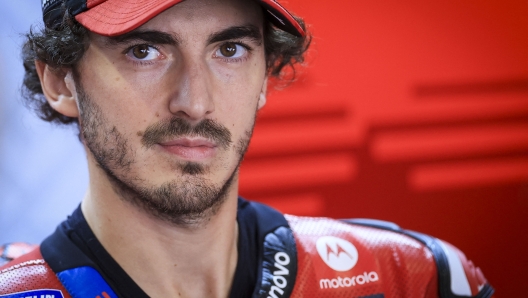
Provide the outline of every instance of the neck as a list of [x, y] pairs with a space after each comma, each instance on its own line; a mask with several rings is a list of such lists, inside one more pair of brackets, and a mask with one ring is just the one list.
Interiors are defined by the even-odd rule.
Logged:
[[96, 187], [91, 183], [90, 188], [82, 204], [82, 210], [90, 227], [103, 246], [132, 279], [151, 297], [226, 297], [229, 293], [237, 263], [237, 251], [238, 227], [236, 222], [238, 177], [235, 176], [226, 194], [226, 199], [211, 216], [190, 225], [179, 225], [163, 220], [157, 219], [137, 206], [121, 198], [108, 188], [112, 187], [107, 180], [104, 187]]

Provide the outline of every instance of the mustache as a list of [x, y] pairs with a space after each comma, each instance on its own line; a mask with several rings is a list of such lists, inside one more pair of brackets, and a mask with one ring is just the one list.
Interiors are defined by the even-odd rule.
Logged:
[[224, 149], [227, 149], [232, 142], [231, 137], [231, 133], [227, 128], [211, 119], [205, 119], [193, 126], [186, 120], [178, 117], [174, 117], [148, 126], [142, 137], [142, 143], [145, 147], [149, 148], [154, 145], [163, 142], [170, 138], [187, 136], [192, 137], [199, 136], [215, 142], [215, 144]]

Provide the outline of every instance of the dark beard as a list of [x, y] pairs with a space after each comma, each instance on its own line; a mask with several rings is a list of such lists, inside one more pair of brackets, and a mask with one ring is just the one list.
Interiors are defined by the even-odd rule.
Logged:
[[[146, 181], [137, 177], [131, 177], [126, 175], [136, 161], [133, 149], [129, 146], [126, 138], [119, 132], [115, 126], [111, 127], [98, 106], [93, 102], [77, 80], [77, 88], [80, 110], [80, 118], [81, 136], [100, 167], [108, 177], [117, 195], [125, 201], [140, 208], [156, 218], [178, 225], [190, 225], [197, 224], [214, 215], [225, 200], [227, 192], [232, 184], [248, 146], [252, 134], [254, 122], [251, 128], [237, 144], [236, 151], [239, 156], [237, 165], [223, 185], [219, 187], [214, 185], [198, 175], [204, 173], [206, 169], [199, 163], [188, 162], [177, 165], [183, 175], [187, 175], [181, 182], [170, 181], [158, 186], [146, 185]], [[232, 142], [230, 132], [223, 126], [211, 120], [204, 120], [193, 126], [183, 119], [179, 118], [173, 118], [166, 121], [162, 121], [148, 127], [142, 137], [143, 146], [147, 149], [166, 138], [178, 136], [201, 136], [215, 141], [220, 148], [227, 149]]]

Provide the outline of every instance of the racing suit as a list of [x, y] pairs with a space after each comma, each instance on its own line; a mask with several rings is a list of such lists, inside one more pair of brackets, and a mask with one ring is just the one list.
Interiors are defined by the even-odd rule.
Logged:
[[[239, 198], [237, 218], [239, 226], [238, 260], [230, 297], [255, 297], [272, 298], [295, 297], [360, 297], [364, 298], [415, 297], [440, 297], [445, 298], [468, 297], [491, 297], [494, 291], [482, 274], [459, 250], [448, 243], [420, 233], [404, 230], [394, 224], [382, 221], [362, 219], [342, 220], [284, 215], [269, 207]], [[148, 297], [104, 249], [88, 226], [79, 207], [58, 229], [38, 247], [0, 267], [0, 298], [67, 298]], [[14, 244], [2, 247], [0, 253], [5, 259], [13, 258], [31, 247]]]

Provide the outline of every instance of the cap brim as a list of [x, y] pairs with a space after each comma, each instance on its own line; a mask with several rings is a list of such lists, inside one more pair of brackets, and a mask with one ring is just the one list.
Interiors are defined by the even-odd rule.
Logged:
[[[119, 0], [108, 0], [79, 14], [75, 17], [78, 22], [91, 31], [106, 36], [117, 36], [132, 31], [145, 23], [163, 11], [185, 0], [129, 0], [125, 1]], [[257, 0], [264, 8], [271, 22], [277, 27], [296, 36], [304, 36], [305, 32], [300, 25], [290, 13], [278, 3], [273, 0]]]
[[284, 7], [274, 0], [257, 0], [264, 7], [270, 21], [277, 27], [283, 30], [296, 36], [301, 37], [305, 36], [305, 32], [299, 23]]
[[184, 0], [132, 0], [122, 1], [108, 0], [76, 16], [76, 20], [91, 31], [106, 36], [117, 36], [132, 31], [160, 13], [174, 5]]

